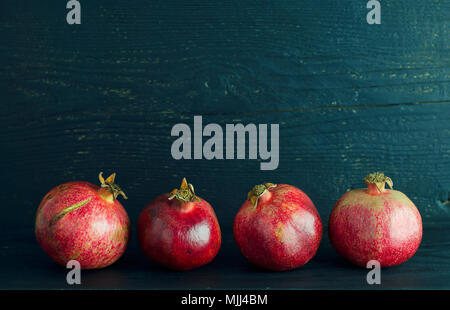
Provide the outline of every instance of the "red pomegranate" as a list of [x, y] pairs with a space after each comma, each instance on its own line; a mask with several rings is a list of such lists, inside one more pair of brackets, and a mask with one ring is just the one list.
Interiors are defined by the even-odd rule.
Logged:
[[69, 260], [77, 260], [80, 264], [82, 269], [102, 268], [110, 265], [120, 258], [124, 252], [129, 239], [130, 229], [130, 224], [128, 216], [121, 204], [116, 198], [120, 194], [126, 199], [127, 197], [118, 185], [114, 184], [115, 174], [104, 180], [101, 172], [99, 176], [101, 187], [85, 182], [71, 182], [60, 185], [51, 190], [42, 200], [37, 211], [35, 230], [37, 241], [48, 255], [58, 263], [65, 266]]
[[[420, 214], [413, 202], [404, 194], [392, 189], [393, 184], [391, 179], [387, 177], [382, 173], [377, 172], [367, 176], [364, 180], [367, 185], [367, 189], [357, 189], [348, 191], [338, 200], [331, 213], [328, 225], [329, 235], [332, 244], [339, 254], [355, 264], [364, 267], [371, 260], [377, 260], [382, 267], [399, 265], [413, 256], [420, 244], [422, 237], [422, 223]], [[385, 189], [386, 182], [392, 190]]]
[[138, 239], [142, 250], [149, 259], [174, 270], [190, 270], [206, 264], [213, 260], [219, 250], [221, 243], [221, 231], [214, 210], [208, 202], [195, 195], [194, 187], [184, 179], [179, 190], [175, 189], [171, 193], [162, 195], [150, 202], [141, 213], [138, 220]]
[[243, 255], [252, 263], [263, 268], [276, 271], [282, 271], [297, 268], [307, 263], [315, 254], [319, 246], [323, 229], [320, 217], [312, 201], [303, 191], [291, 185], [266, 183], [262, 185], [257, 185], [248, 194], [248, 199], [243, 205], [235, 217], [233, 231], [236, 242]]

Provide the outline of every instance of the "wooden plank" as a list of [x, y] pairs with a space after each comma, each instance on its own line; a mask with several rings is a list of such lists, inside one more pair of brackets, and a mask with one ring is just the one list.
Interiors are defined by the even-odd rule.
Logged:
[[[23, 219], [17, 224], [5, 217], [1, 219], [6, 225], [31, 225], [40, 198], [54, 185], [76, 179], [95, 182], [98, 171], [118, 172], [118, 180], [131, 198], [125, 204], [133, 220], [150, 199], [177, 186], [181, 177], [187, 176], [201, 195], [213, 204], [226, 229], [230, 229], [233, 217], [252, 185], [266, 181], [289, 183], [300, 187], [312, 197], [325, 222], [334, 203], [347, 189], [362, 186], [361, 178], [375, 170], [382, 170], [394, 179], [396, 188], [405, 192], [418, 206], [424, 217], [449, 216], [450, 173], [449, 169], [450, 143], [450, 56], [448, 42], [449, 3], [442, 1], [383, 1], [382, 25], [372, 26], [365, 24], [365, 2], [317, 1], [265, 1], [256, 3], [238, 1], [132, 1], [83, 1], [83, 22], [79, 27], [65, 24], [65, 8], [61, 1], [34, 3], [20, 0], [0, 2], [0, 84], [2, 113], [0, 134], [2, 183], [1, 198], [11, 204], [11, 217]], [[170, 127], [179, 122], [192, 123], [193, 115], [203, 115], [205, 123], [280, 123], [280, 165], [276, 171], [260, 171], [257, 161], [174, 161], [170, 154]]]
[[[234, 243], [232, 235], [227, 232], [217, 257], [209, 264], [201, 268], [183, 273], [171, 271], [150, 262], [142, 253], [138, 246], [136, 238], [132, 238], [129, 246], [121, 259], [108, 268], [82, 272], [80, 289], [182, 289], [239, 289], [372, 289], [449, 289], [450, 264], [449, 237], [448, 228], [450, 224], [448, 220], [425, 222], [423, 241], [416, 254], [408, 261], [398, 266], [381, 270], [381, 285], [367, 285], [366, 277], [369, 270], [353, 266], [338, 255], [331, 246], [326, 233], [314, 258], [304, 266], [288, 272], [269, 272], [256, 268], [246, 261]], [[3, 279], [0, 283], [0, 289], [68, 289], [65, 281], [68, 270], [56, 264], [41, 250], [36, 242], [28, 237], [29, 231], [13, 229], [0, 248], [0, 271]]]
[[[216, 122], [224, 126], [227, 122], [257, 123], [280, 122], [280, 163], [278, 169], [273, 171], [260, 171], [259, 162], [248, 160], [185, 160], [177, 161], [171, 158], [170, 147], [175, 138], [170, 136], [171, 126], [176, 123], [184, 122], [193, 126], [191, 117], [186, 115], [117, 113], [107, 114], [71, 114], [61, 115], [42, 121], [21, 122], [21, 126], [6, 128], [1, 137], [7, 146], [4, 150], [2, 163], [9, 188], [14, 192], [23, 191], [27, 193], [30, 220], [39, 201], [50, 188], [63, 182], [78, 179], [97, 183], [96, 176], [99, 171], [118, 172], [118, 181], [130, 197], [129, 201], [124, 202], [133, 216], [137, 216], [141, 208], [156, 195], [166, 192], [177, 186], [184, 175], [196, 186], [199, 194], [212, 203], [227, 225], [231, 225], [232, 218], [244, 200], [247, 192], [253, 185], [268, 181], [296, 185], [309, 194], [326, 220], [333, 204], [348, 188], [363, 187], [362, 178], [371, 171], [382, 170], [394, 180], [396, 188], [406, 193], [417, 205], [424, 216], [448, 215], [447, 197], [450, 181], [448, 170], [450, 151], [449, 110], [437, 105], [394, 106], [392, 107], [311, 111], [292, 113], [270, 113], [262, 115], [204, 115], [204, 124]], [[12, 203], [17, 206], [24, 197], [19, 194]], [[226, 183], [226, 189], [221, 189]]]
[[[116, 1], [112, 4], [102, 1], [84, 4], [85, 22], [78, 27], [65, 24], [61, 8], [51, 2], [37, 6], [18, 1], [13, 15], [11, 7], [4, 7], [4, 20], [2, 30], [4, 61], [9, 77], [28, 81], [16, 89], [25, 96], [41, 96], [46, 88], [56, 98], [71, 99], [62, 95], [68, 92], [95, 91], [105, 100], [119, 100], [152, 105], [153, 110], [166, 111], [168, 105], [190, 111], [196, 109], [208, 112], [220, 110], [225, 111], [230, 104], [246, 111], [273, 110], [273, 105], [282, 110], [316, 106], [396, 104], [404, 102], [435, 102], [448, 101], [449, 79], [448, 22], [449, 5], [445, 2], [411, 4], [407, 1], [386, 1], [383, 5], [383, 24], [375, 27], [365, 24], [365, 3], [342, 4], [336, 1], [323, 1], [316, 3], [301, 1], [268, 2], [264, 5], [238, 3], [172, 2], [166, 5], [160, 2], [136, 1], [132, 7], [125, 1]], [[74, 107], [66, 101], [67, 109]]]

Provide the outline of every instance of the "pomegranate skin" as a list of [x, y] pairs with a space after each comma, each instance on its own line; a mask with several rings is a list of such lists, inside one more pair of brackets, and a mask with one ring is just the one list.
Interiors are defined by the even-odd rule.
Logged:
[[[42, 200], [37, 211], [35, 227], [35, 234], [38, 242], [47, 254], [58, 263], [64, 266], [71, 260], [77, 260], [80, 264], [82, 269], [89, 269], [102, 268], [110, 265], [120, 258], [126, 248], [130, 234], [130, 222], [126, 212], [118, 200], [108, 201], [101, 195], [105, 189], [86, 182], [70, 182], [58, 186], [51, 190]], [[59, 211], [79, 203], [83, 205], [67, 213], [52, 224], [52, 222]]]
[[307, 263], [315, 254], [321, 241], [323, 226], [319, 215], [311, 199], [302, 191], [294, 186], [283, 184], [279, 184], [267, 189], [266, 193], [259, 197], [256, 207], [248, 199], [242, 206], [235, 218], [233, 229], [235, 240], [244, 257], [252, 263], [262, 268], [275, 271], [284, 271], [299, 267]]
[[182, 202], [175, 199], [169, 201], [169, 194], [165, 194], [158, 197], [149, 203], [140, 214], [138, 221], [138, 240], [141, 248], [145, 255], [151, 260], [173, 270], [185, 271], [200, 267], [212, 261], [219, 251], [221, 244], [221, 232], [219, 224], [214, 211], [210, 204], [198, 196], [199, 202]]
[[398, 265], [406, 261], [414, 255], [420, 245], [422, 237], [422, 222], [420, 214], [413, 202], [405, 195], [399, 191], [384, 189], [381, 194], [376, 188], [371, 188], [375, 184], [368, 184], [369, 189], [357, 189], [346, 192], [337, 202], [330, 215], [328, 226], [329, 236], [332, 244], [338, 253], [351, 262], [365, 268], [368, 261], [377, 259], [382, 267], [386, 267]]

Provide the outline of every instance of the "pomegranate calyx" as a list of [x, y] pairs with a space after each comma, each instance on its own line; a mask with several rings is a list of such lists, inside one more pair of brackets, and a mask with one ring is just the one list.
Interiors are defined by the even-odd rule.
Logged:
[[123, 191], [118, 185], [114, 183], [116, 173], [111, 174], [106, 180], [102, 177], [103, 172], [99, 172], [99, 180], [101, 184], [101, 188], [105, 188], [111, 193], [113, 198], [112, 200], [114, 200], [119, 196], [117, 195], [122, 195], [124, 199], [128, 199], [126, 195]]
[[180, 188], [181, 189], [175, 189], [170, 192], [168, 200], [173, 200], [171, 199], [175, 198], [179, 201], [190, 202], [199, 202], [201, 201], [199, 197], [195, 195], [195, 193], [193, 185], [189, 183], [187, 183], [186, 178], [183, 178]]
[[247, 199], [250, 201], [254, 208], [256, 208], [258, 203], [259, 198], [263, 196], [268, 190], [268, 189], [276, 186], [276, 184], [270, 183], [267, 183], [263, 184], [255, 185], [252, 190], [248, 193]]
[[393, 189], [393, 181], [388, 177], [383, 174], [385, 173], [379, 172], [375, 172], [368, 175], [363, 179], [366, 183], [369, 188], [374, 186], [375, 185], [379, 193], [382, 193], [385, 189], [385, 184], [387, 183], [390, 188]]

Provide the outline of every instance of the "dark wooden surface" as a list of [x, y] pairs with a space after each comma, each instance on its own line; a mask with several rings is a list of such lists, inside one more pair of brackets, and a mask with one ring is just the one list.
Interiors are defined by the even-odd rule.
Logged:
[[415, 256], [402, 265], [381, 270], [381, 285], [367, 285], [366, 277], [369, 270], [353, 266], [341, 258], [332, 248], [326, 233], [315, 257], [305, 265], [293, 271], [279, 272], [265, 271], [252, 266], [245, 260], [234, 243], [232, 235], [226, 233], [221, 250], [213, 262], [201, 268], [186, 272], [171, 271], [153, 264], [147, 260], [138, 247], [136, 238], [132, 239], [129, 247], [122, 258], [110, 267], [99, 270], [81, 271], [81, 286], [72, 286], [65, 283], [68, 270], [50, 260], [29, 235], [30, 231], [22, 231], [10, 234], [0, 249], [0, 273], [2, 277], [0, 289], [171, 289], [327, 289], [450, 289], [450, 247], [449, 220], [426, 222], [423, 241]]
[[[12, 263], [9, 285], [16, 287], [58, 287], [61, 273], [42, 257], [30, 267], [19, 256], [41, 257], [33, 235], [34, 215], [40, 200], [53, 186], [72, 180], [84, 180], [96, 183], [98, 171], [118, 172], [117, 181], [131, 198], [124, 203], [134, 226], [141, 210], [151, 199], [178, 186], [183, 175], [196, 186], [198, 194], [215, 207], [226, 241], [217, 262], [205, 269], [184, 275], [169, 273], [161, 285], [208, 287], [238, 285], [247, 270], [239, 255], [225, 253], [235, 250], [231, 234], [232, 221], [251, 187], [262, 182], [287, 183], [302, 188], [315, 203], [325, 224], [335, 201], [348, 189], [362, 186], [362, 178], [369, 172], [381, 170], [392, 178], [395, 186], [415, 202], [431, 232], [425, 231], [424, 237], [428, 242], [415, 262], [393, 270], [390, 287], [447, 286], [442, 276], [448, 276], [447, 254], [439, 247], [449, 241], [439, 230], [447, 231], [450, 206], [450, 74], [449, 29], [450, 5], [449, 1], [382, 1], [382, 25], [367, 25], [365, 1], [132, 1], [82, 1], [82, 25], [66, 25], [64, 1], [35, 2], [6, 0], [0, 2], [0, 151], [2, 215], [0, 219], [1, 259]], [[259, 171], [259, 162], [246, 160], [173, 160], [170, 153], [172, 125], [182, 122], [192, 125], [193, 115], [203, 115], [203, 123], [280, 123], [280, 165], [276, 171]], [[322, 287], [336, 285], [321, 271], [324, 266], [333, 275], [333, 263], [323, 263], [334, 253], [324, 239], [317, 261], [301, 271], [277, 275], [279, 284], [263, 281], [267, 274], [258, 272], [249, 285], [282, 285], [285, 276], [287, 287], [308, 287], [309, 281], [298, 282], [297, 275], [309, 272], [309, 277], [323, 279]], [[133, 259], [141, 260], [131, 247], [131, 256], [118, 266], [98, 273], [117, 281], [120, 287], [146, 282], [128, 280], [119, 272], [132, 269], [138, 274], [141, 267], [132, 265]], [[407, 270], [413, 278], [421, 270], [422, 279], [399, 280], [402, 270]], [[350, 277], [357, 276], [363, 282], [363, 272], [346, 267]], [[435, 265], [426, 264], [430, 253], [437, 253]], [[93, 272], [87, 286], [96, 287], [96, 277]], [[42, 278], [47, 271], [56, 277], [46, 282]], [[37, 275], [27, 279], [28, 270]], [[231, 263], [232, 270], [220, 264]]]

